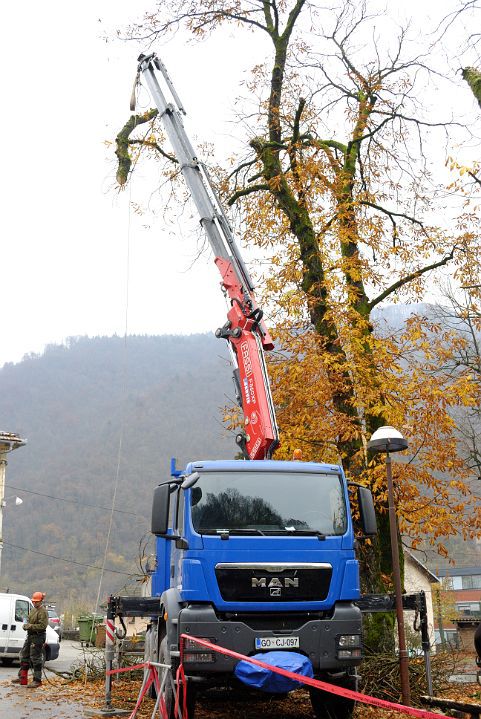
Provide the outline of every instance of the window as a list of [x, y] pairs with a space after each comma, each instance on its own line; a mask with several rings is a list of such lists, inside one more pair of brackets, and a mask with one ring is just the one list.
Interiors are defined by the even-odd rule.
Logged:
[[479, 614], [481, 610], [480, 602], [456, 602], [456, 608], [460, 613], [468, 616], [470, 615]]
[[27, 622], [28, 616], [30, 609], [30, 605], [28, 601], [24, 600], [16, 600], [15, 607], [15, 621], [20, 622]]
[[472, 575], [470, 576], [462, 576], [462, 589], [481, 589], [481, 575]]
[[193, 527], [201, 533], [212, 533], [224, 529], [232, 533], [307, 534], [343, 535], [347, 529], [347, 514], [342, 482], [339, 475], [308, 472], [282, 472], [252, 471], [218, 472], [204, 472], [195, 488], [199, 490], [192, 511]]

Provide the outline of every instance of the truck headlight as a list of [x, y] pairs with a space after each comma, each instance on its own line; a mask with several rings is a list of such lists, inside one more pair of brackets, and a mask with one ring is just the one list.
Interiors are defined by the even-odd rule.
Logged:
[[344, 648], [361, 647], [361, 639], [360, 635], [356, 634], [350, 635], [339, 635], [337, 643], [339, 648]]
[[358, 658], [362, 656], [361, 645], [361, 636], [357, 634], [351, 635], [339, 635], [337, 638], [337, 659], [345, 659]]
[[[192, 639], [185, 639], [183, 661], [186, 663], [213, 663], [215, 660], [215, 653], [207, 651], [205, 650], [207, 649]], [[213, 642], [211, 637], [200, 637], [198, 638], [208, 642]]]
[[208, 652], [186, 652], [183, 657], [184, 663], [212, 663], [215, 661], [214, 657], [214, 653]]
[[[194, 639], [185, 638], [184, 643], [184, 649], [188, 651], [205, 651], [205, 648]], [[213, 639], [210, 637], [203, 637], [197, 637], [205, 642], [214, 643]]]

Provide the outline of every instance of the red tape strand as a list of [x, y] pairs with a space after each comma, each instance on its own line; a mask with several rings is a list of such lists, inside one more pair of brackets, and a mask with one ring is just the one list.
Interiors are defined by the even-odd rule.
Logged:
[[111, 675], [123, 672], [133, 671], [134, 670], [143, 668], [151, 666], [149, 662], [145, 662], [147, 663], [143, 663], [126, 667], [115, 669], [110, 670], [106, 671], [106, 675]]
[[134, 719], [140, 706], [142, 702], [144, 697], [149, 689], [154, 680], [154, 672], [152, 672], [152, 668], [148, 668], [150, 669], [148, 678], [140, 692], [135, 706], [132, 712], [129, 716], [129, 719]]
[[180, 690], [181, 686], [183, 687], [182, 698], [182, 719], [188, 719], [187, 706], [187, 689], [184, 671], [182, 662], [177, 669], [176, 678], [176, 692], [175, 701], [174, 716], [179, 716], [180, 694]]
[[262, 668], [264, 668], [307, 685], [320, 689], [357, 701], [386, 709], [393, 710], [414, 716], [420, 719], [451, 719], [445, 715], [423, 710], [384, 700], [341, 687], [308, 677], [291, 672], [287, 670], [272, 666], [266, 663], [251, 657], [245, 656], [234, 651], [212, 644], [205, 640], [190, 636], [186, 634], [181, 634], [181, 641], [188, 639], [221, 654], [229, 656], [240, 660], [244, 660]]

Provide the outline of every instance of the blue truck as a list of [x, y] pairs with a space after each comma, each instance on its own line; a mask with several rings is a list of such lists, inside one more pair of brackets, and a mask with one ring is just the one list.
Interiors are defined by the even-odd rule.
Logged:
[[[160, 599], [160, 612], [150, 625], [146, 642], [148, 660], [170, 666], [173, 678], [180, 659], [180, 635], [191, 635], [247, 656], [264, 652], [267, 662], [271, 651], [300, 652], [311, 661], [314, 677], [351, 689], [357, 689], [356, 668], [362, 660], [362, 629], [361, 612], [354, 602], [360, 598], [359, 574], [353, 521], [350, 509], [350, 489], [340, 466], [300, 461], [192, 461], [182, 472], [176, 471], [155, 489], [152, 512], [152, 532], [157, 536], [157, 567], [152, 576], [152, 595]], [[234, 672], [237, 660], [188, 641], [184, 647], [183, 662], [191, 717], [198, 687], [231, 685], [235, 680]], [[346, 719], [352, 715], [353, 701], [312, 688], [311, 701], [316, 716], [323, 719]], [[376, 533], [372, 495], [365, 487], [354, 486], [364, 536]], [[165, 682], [165, 703], [170, 717], [174, 710], [173, 683]]]
[[[362, 619], [356, 602], [360, 597], [359, 565], [355, 554], [358, 539], [376, 534], [375, 514], [371, 492], [358, 484], [349, 487], [341, 466], [303, 461], [279, 461], [272, 459], [279, 437], [264, 353], [274, 348], [254, 294], [254, 286], [238, 250], [229, 225], [207, 171], [191, 146], [182, 123], [183, 107], [163, 64], [155, 54], [140, 55], [137, 78], [146, 82], [211, 245], [222, 280], [220, 285], [229, 304], [226, 323], [215, 334], [226, 340], [231, 354], [235, 393], [243, 414], [243, 425], [235, 438], [243, 459], [220, 461], [190, 461], [182, 471], [171, 466], [171, 475], [154, 490], [151, 530], [157, 539], [156, 568], [152, 575], [152, 596], [144, 600], [121, 598], [111, 604], [113, 614], [151, 616], [145, 643], [145, 659], [158, 665], [162, 676], [159, 690], [168, 719], [174, 719], [177, 671], [182, 655], [188, 711], [191, 718], [198, 687], [227, 686], [238, 681], [238, 660], [190, 640], [181, 643], [183, 633], [248, 657], [259, 654], [269, 663], [273, 652], [285, 659], [287, 668], [294, 653], [307, 661], [313, 676], [349, 689], [357, 688], [357, 669], [362, 659]], [[314, 714], [320, 719], [349, 719], [353, 710], [353, 701], [317, 688], [310, 691]], [[168, 102], [158, 80], [158, 72], [174, 102]], [[352, 507], [359, 522], [354, 527]]]

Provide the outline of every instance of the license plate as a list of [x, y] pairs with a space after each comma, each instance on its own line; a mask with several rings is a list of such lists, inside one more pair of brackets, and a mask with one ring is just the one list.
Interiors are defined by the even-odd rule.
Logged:
[[299, 648], [299, 637], [288, 636], [284, 637], [259, 637], [255, 638], [255, 649], [284, 649]]

